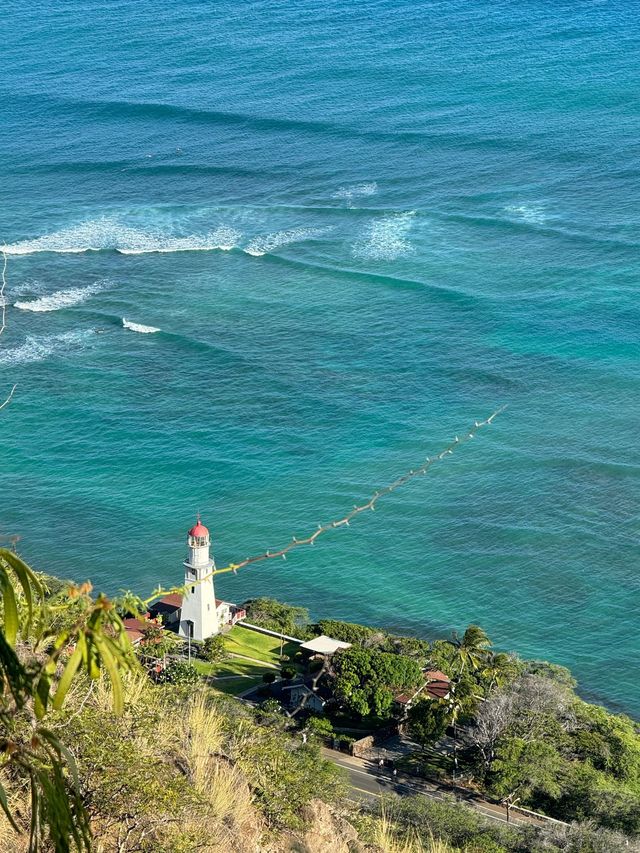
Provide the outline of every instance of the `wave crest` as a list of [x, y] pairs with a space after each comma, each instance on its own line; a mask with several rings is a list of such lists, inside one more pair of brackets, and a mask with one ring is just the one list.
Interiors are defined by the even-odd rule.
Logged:
[[235, 247], [241, 236], [239, 232], [227, 227], [220, 227], [207, 233], [182, 236], [160, 231], [144, 230], [128, 226], [113, 219], [103, 218], [82, 223], [78, 225], [30, 240], [25, 240], [3, 246], [1, 250], [10, 255], [25, 255], [42, 252], [69, 253], [81, 253], [90, 251], [114, 250], [124, 254], [138, 254], [158, 252], [229, 250]]
[[352, 205], [354, 198], [370, 196], [377, 192], [377, 182], [370, 182], [368, 183], [364, 183], [353, 186], [347, 186], [341, 187], [333, 194], [332, 198], [346, 201], [349, 206]]
[[35, 312], [48, 312], [58, 310], [82, 303], [91, 296], [103, 290], [109, 283], [100, 280], [91, 285], [84, 287], [61, 290], [47, 296], [42, 297], [29, 301], [17, 301], [13, 304], [18, 309]]
[[246, 253], [253, 256], [262, 256], [283, 246], [296, 242], [300, 242], [318, 237], [332, 229], [329, 228], [307, 228], [301, 227], [272, 233], [254, 238], [243, 250]]
[[95, 329], [70, 331], [56, 335], [40, 336], [27, 336], [24, 343], [11, 349], [0, 351], [0, 364], [11, 366], [41, 361], [52, 355], [62, 352], [81, 349], [88, 339], [95, 334]]
[[505, 207], [504, 211], [510, 216], [530, 224], [541, 225], [547, 221], [547, 215], [542, 204], [524, 204], [520, 205], [510, 205]]
[[412, 226], [415, 215], [415, 210], [403, 213], [390, 215], [371, 222], [367, 228], [365, 238], [354, 245], [353, 250], [355, 257], [366, 260], [393, 260], [414, 250], [406, 236]]
[[146, 334], [160, 332], [160, 328], [134, 323], [136, 322], [129, 321], [122, 317], [122, 323], [124, 328], [136, 332]]

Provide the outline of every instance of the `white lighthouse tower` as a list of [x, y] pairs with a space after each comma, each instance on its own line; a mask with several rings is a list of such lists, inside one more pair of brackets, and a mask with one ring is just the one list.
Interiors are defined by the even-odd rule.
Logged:
[[197, 640], [203, 640], [218, 633], [220, 629], [213, 583], [213, 578], [209, 576], [215, 568], [215, 564], [209, 553], [210, 545], [210, 531], [202, 524], [198, 515], [197, 522], [188, 532], [187, 540], [188, 548], [188, 558], [184, 561], [186, 593], [183, 598], [180, 618], [179, 635]]

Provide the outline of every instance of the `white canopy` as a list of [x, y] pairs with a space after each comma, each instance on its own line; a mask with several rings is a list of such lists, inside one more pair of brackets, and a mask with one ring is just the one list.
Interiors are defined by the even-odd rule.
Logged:
[[328, 655], [335, 653], [337, 650], [349, 648], [351, 644], [337, 640], [325, 635], [321, 635], [300, 645], [300, 648], [317, 654]]

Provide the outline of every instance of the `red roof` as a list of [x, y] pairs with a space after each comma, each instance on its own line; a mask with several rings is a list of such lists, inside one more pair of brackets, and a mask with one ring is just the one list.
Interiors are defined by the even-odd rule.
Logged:
[[449, 677], [441, 671], [436, 670], [434, 671], [425, 671], [424, 675], [428, 683], [429, 682], [444, 682], [449, 683], [450, 681]]
[[123, 623], [126, 629], [130, 629], [138, 631], [143, 631], [152, 626], [148, 620], [142, 620], [132, 617], [127, 618], [123, 619]]
[[197, 523], [188, 531], [188, 535], [194, 537], [205, 537], [209, 536], [209, 530], [201, 522], [198, 517]]
[[443, 682], [432, 682], [427, 685], [426, 690], [427, 693], [434, 698], [438, 698], [442, 699], [447, 698], [450, 692], [450, 686], [449, 682]]
[[175, 593], [171, 593], [162, 598], [157, 604], [164, 604], [176, 608], [181, 608], [182, 604], [182, 595]]

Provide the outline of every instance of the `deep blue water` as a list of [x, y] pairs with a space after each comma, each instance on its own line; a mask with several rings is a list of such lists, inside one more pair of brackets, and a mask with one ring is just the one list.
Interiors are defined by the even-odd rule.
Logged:
[[[219, 564], [308, 533], [441, 448], [448, 439], [505, 402], [509, 410], [459, 452], [352, 524], [292, 557], [221, 578], [217, 593], [234, 600], [265, 593], [309, 607], [314, 615], [333, 615], [433, 636], [478, 621], [500, 647], [570, 665], [588, 696], [640, 714], [638, 605], [640, 170], [640, 28], [637, 2], [497, 2], [493, 0], [213, 3], [92, 2], [19, 4], [8, 0], [3, 41], [0, 240], [7, 248], [7, 329], [0, 342], [0, 381], [19, 384], [12, 404], [0, 413], [0, 534], [21, 534], [20, 550], [38, 569], [92, 580], [108, 591], [180, 582], [184, 534], [198, 509], [212, 530]], [[122, 327], [122, 319], [161, 330], [144, 335]]]

